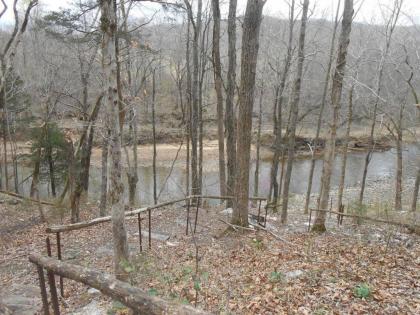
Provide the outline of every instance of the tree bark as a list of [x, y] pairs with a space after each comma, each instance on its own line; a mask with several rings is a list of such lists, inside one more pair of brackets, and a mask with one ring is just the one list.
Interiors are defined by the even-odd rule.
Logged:
[[[322, 176], [321, 180], [322, 184], [319, 207], [321, 209], [327, 209], [329, 200], [330, 184], [333, 167], [335, 151], [336, 132], [339, 114], [342, 90], [347, 58], [348, 46], [350, 42], [350, 37], [353, 14], [353, 0], [345, 0], [345, 3], [343, 13], [342, 26], [339, 41], [339, 45], [335, 70], [332, 83], [331, 102], [333, 108], [328, 140], [326, 144], [324, 156], [324, 162]], [[325, 225], [326, 212], [318, 211], [316, 214], [315, 221], [311, 231], [323, 232], [326, 230]]]
[[348, 145], [349, 141], [352, 122], [353, 116], [353, 100], [354, 86], [353, 84], [350, 90], [348, 105], [347, 124], [346, 131], [344, 139], [343, 147], [342, 160], [340, 179], [338, 190], [338, 200], [337, 204], [339, 209], [341, 209], [342, 205], [343, 196], [345, 180], [346, 169], [348, 150]]
[[257, 130], [256, 151], [256, 163], [254, 177], [254, 197], [258, 197], [259, 191], [259, 184], [260, 162], [260, 148], [261, 140], [262, 118], [262, 107], [264, 92], [264, 87], [262, 84], [261, 88], [259, 102], [259, 106], [258, 123]]
[[190, 34], [191, 22], [188, 18], [187, 32], [186, 49], [186, 73], [187, 79], [186, 94], [187, 98], [186, 113], [186, 133], [185, 131], [186, 144], [186, 191], [185, 195], [187, 196], [190, 195], [191, 190], [190, 189], [190, 173], [191, 175], [190, 168], [190, 157], [191, 127], [191, 123], [192, 101], [192, 84], [191, 71], [190, 54], [191, 56], [190, 47]]
[[[227, 76], [226, 99], [226, 114], [225, 121], [227, 149], [227, 184], [226, 189], [228, 195], [232, 196], [234, 195], [236, 170], [236, 123], [234, 107], [234, 100], [236, 81], [236, 18], [237, 0], [229, 0], [228, 27], [228, 63]], [[227, 207], [233, 207], [233, 200], [227, 200]]]
[[420, 181], [420, 168], [418, 165], [418, 168], [415, 183], [413, 193], [413, 197], [411, 207], [411, 211], [414, 212], [416, 211], [417, 207], [417, 202], [419, 193]]
[[309, 4], [309, 0], [305, 0], [303, 4], [300, 33], [299, 37], [298, 60], [296, 76], [293, 86], [290, 105], [291, 119], [288, 135], [288, 146], [287, 165], [282, 196], [282, 204], [281, 223], [286, 223], [287, 219], [289, 189], [295, 153], [295, 140], [298, 117], [298, 111], [300, 99], [301, 87], [304, 59], [304, 51], [308, 10]]
[[399, 127], [397, 131], [396, 143], [397, 159], [395, 185], [396, 190], [395, 191], [395, 210], [398, 211], [402, 211], [402, 188], [403, 166], [403, 161], [402, 150], [403, 152], [402, 144], [403, 146], [402, 140], [403, 142], [402, 118], [403, 106], [401, 106], [400, 112], [399, 123]]
[[232, 219], [232, 223], [241, 226], [248, 226], [249, 179], [250, 153], [252, 122], [252, 116], [254, 99], [255, 79], [259, 45], [259, 34], [262, 17], [262, 11], [266, 1], [264, 0], [248, 0], [244, 19], [243, 28], [241, 66], [241, 80], [239, 96], [239, 109], [237, 127], [237, 170], [235, 187], [234, 204]]
[[152, 79], [152, 100], [151, 104], [152, 114], [152, 123], [153, 145], [153, 161], [152, 165], [153, 171], [153, 192], [154, 204], [157, 204], [158, 200], [157, 195], [157, 187], [156, 160], [157, 156], [156, 145], [156, 134], [155, 123], [156, 125], [155, 118], [155, 92], [156, 94], [155, 87], [155, 70], [153, 70]]
[[36, 152], [36, 156], [34, 166], [34, 170], [32, 176], [32, 181], [30, 191], [30, 196], [31, 198], [35, 198], [38, 187], [37, 189], [39, 182], [40, 168], [41, 150], [39, 147]]
[[116, 9], [113, 0], [100, 0], [101, 18], [101, 30], [103, 34], [102, 47], [102, 66], [106, 82], [107, 92], [107, 102], [110, 133], [110, 154], [111, 158], [110, 183], [110, 189], [109, 198], [111, 208], [113, 240], [114, 248], [114, 265], [116, 277], [122, 280], [127, 280], [128, 276], [124, 268], [124, 264], [128, 262], [129, 256], [125, 223], [124, 216], [124, 204], [122, 196], [124, 187], [122, 182], [121, 169], [121, 134], [119, 108], [118, 94], [117, 73], [116, 37], [117, 25]]
[[222, 88], [223, 90], [222, 75], [220, 53], [220, 13], [219, 0], [212, 0], [213, 18], [213, 45], [212, 54], [213, 58], [214, 78], [215, 87], [217, 102], [218, 138], [219, 160], [219, 171], [220, 193], [222, 196], [226, 195], [226, 181], [225, 158], [224, 129], [224, 116], [223, 99], [223, 95]]
[[199, 194], [199, 190], [198, 159], [198, 139], [199, 117], [199, 54], [200, 38], [202, 23], [202, 0], [198, 0], [197, 5], [197, 14], [196, 19], [194, 22], [193, 12], [190, 4], [188, 0], [184, 0], [188, 8], [187, 10], [191, 24], [193, 28], [192, 59], [193, 58], [192, 88], [191, 95], [192, 95], [191, 118], [190, 130], [191, 136], [191, 162], [192, 184], [192, 194]]

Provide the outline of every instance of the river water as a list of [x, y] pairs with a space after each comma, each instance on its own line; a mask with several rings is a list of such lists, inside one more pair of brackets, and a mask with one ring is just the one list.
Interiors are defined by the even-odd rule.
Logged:
[[[157, 186], [159, 197], [159, 201], [163, 201], [184, 196], [186, 182], [185, 169], [185, 161], [176, 161], [169, 178], [170, 166], [157, 166]], [[374, 153], [371, 160], [368, 171], [368, 181], [374, 181], [385, 178], [393, 178], [395, 174], [396, 158], [396, 151], [392, 149], [387, 151]], [[294, 194], [305, 194], [306, 192], [311, 161], [307, 159], [301, 159], [294, 162], [290, 188], [290, 192]], [[345, 186], [350, 187], [358, 186], [361, 181], [366, 152], [349, 152], [347, 163]], [[140, 205], [148, 205], [153, 203], [153, 177], [152, 166], [139, 166], [138, 196]], [[203, 169], [203, 194], [219, 195], [219, 189], [217, 165], [218, 161], [205, 161]], [[404, 178], [415, 176], [420, 152], [416, 146], [408, 145], [403, 152], [403, 174]], [[93, 202], [98, 202], [100, 197], [101, 169], [92, 166], [90, 176], [89, 199]], [[271, 162], [261, 161], [260, 166], [259, 189], [259, 196], [267, 196], [270, 183], [270, 174]], [[317, 159], [315, 168], [312, 192], [316, 194], [319, 190], [322, 165], [322, 160]], [[338, 185], [342, 156], [338, 154], [335, 159], [335, 165], [332, 180], [332, 189]], [[42, 184], [40, 188], [40, 198], [49, 198], [49, 188], [47, 184]], [[255, 161], [251, 165], [250, 180], [250, 192], [253, 192]], [[30, 181], [22, 183], [21, 189], [25, 195], [29, 195]], [[19, 177], [25, 178], [32, 170], [24, 167]], [[127, 188], [124, 193], [127, 199]]]

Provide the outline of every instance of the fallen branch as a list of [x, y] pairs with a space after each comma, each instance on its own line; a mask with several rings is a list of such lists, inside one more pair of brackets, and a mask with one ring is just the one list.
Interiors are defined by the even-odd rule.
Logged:
[[284, 239], [278, 235], [271, 231], [266, 228], [263, 227], [259, 225], [250, 224], [253, 226], [257, 229], [258, 229], [262, 230], [268, 233], [274, 237], [278, 240], [279, 240], [289, 245], [294, 245], [293, 243]]
[[220, 221], [227, 225], [231, 227], [236, 231], [238, 231], [238, 229], [250, 230], [251, 231], [256, 231], [255, 229], [247, 227], [244, 227], [232, 224], [227, 222], [222, 219], [219, 219], [219, 221]]

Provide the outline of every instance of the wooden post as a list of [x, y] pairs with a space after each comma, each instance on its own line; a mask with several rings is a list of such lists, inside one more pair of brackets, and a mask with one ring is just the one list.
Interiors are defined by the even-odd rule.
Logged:
[[[54, 275], [52, 272], [47, 270], [48, 282], [49, 282], [51, 299], [53, 307], [54, 313], [54, 315], [60, 315], [58, 300], [56, 287]], [[50, 239], [48, 236], [46, 239], [47, 253], [50, 258], [52, 256]]]
[[151, 209], [148, 209], [148, 219], [149, 231], [148, 235], [149, 233], [149, 249], [151, 249]]
[[265, 215], [264, 224], [264, 228], [266, 228], [267, 221], [268, 207], [268, 201], [265, 207]]
[[49, 315], [50, 313], [49, 314], [48, 298], [46, 290], [44, 272], [42, 266], [36, 265], [38, 273], [39, 278], [40, 288], [43, 306], [43, 311], [44, 315]]
[[60, 313], [58, 299], [55, 281], [54, 274], [52, 271], [47, 270], [48, 282], [49, 282], [51, 299], [52, 305], [53, 305], [54, 315], [60, 315]]
[[139, 236], [139, 240], [140, 252], [142, 252], [142, 238], [141, 223], [141, 215], [142, 214], [138, 213], [138, 226]]
[[[56, 233], [57, 247], [57, 256], [58, 260], [62, 260], [61, 249], [60, 232], [58, 232]], [[60, 275], [59, 279], [60, 285], [60, 293], [63, 298], [64, 296], [64, 292], [63, 279]]]
[[47, 254], [50, 258], [52, 256], [51, 251], [51, 246], [49, 236], [48, 238], [47, 236], [46, 241]]
[[259, 200], [259, 206], [258, 210], [257, 223], [260, 224], [260, 218], [261, 206], [261, 202], [263, 201]]

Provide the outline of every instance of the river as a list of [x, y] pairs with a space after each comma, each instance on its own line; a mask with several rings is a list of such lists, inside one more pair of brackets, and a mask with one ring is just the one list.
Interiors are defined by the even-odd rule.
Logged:
[[[186, 162], [181, 160], [176, 162], [169, 178], [170, 166], [157, 166], [157, 182], [159, 201], [167, 200], [183, 196], [185, 188], [186, 179], [184, 166]], [[373, 153], [369, 167], [367, 181], [374, 181], [385, 178], [393, 178], [395, 174], [396, 154], [394, 148], [387, 151]], [[290, 193], [297, 194], [306, 194], [308, 177], [311, 161], [307, 159], [299, 159], [294, 162], [290, 189]], [[366, 152], [349, 152], [347, 162], [345, 187], [353, 187], [359, 185], [362, 175]], [[139, 167], [138, 195], [141, 205], [153, 204], [153, 174], [151, 165]], [[203, 194], [219, 195], [217, 161], [205, 161], [203, 169]], [[403, 153], [403, 177], [414, 177], [420, 153], [418, 148], [413, 145], [407, 145]], [[92, 167], [90, 176], [89, 199], [93, 202], [98, 202], [100, 194], [101, 174], [100, 168]], [[270, 183], [270, 174], [271, 162], [263, 161], [260, 163], [259, 196], [267, 196]], [[317, 158], [315, 168], [312, 192], [315, 193], [319, 192], [322, 160]], [[342, 156], [338, 154], [335, 159], [335, 165], [332, 177], [332, 189], [338, 185]], [[40, 184], [40, 198], [49, 198], [49, 189], [47, 184]], [[255, 161], [251, 165], [250, 180], [250, 192], [253, 192]], [[29, 195], [30, 181], [25, 181], [20, 188], [25, 195]], [[19, 175], [23, 180], [32, 170], [25, 166]], [[124, 193], [128, 200], [127, 188]]]

